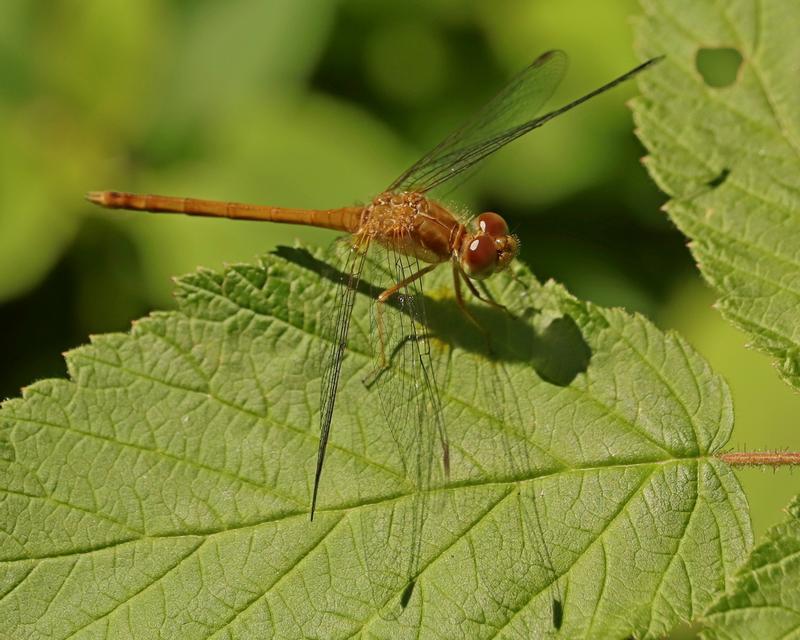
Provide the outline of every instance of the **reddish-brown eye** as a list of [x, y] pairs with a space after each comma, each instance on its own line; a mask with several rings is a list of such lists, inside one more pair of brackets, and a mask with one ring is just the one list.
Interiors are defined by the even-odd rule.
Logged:
[[484, 278], [490, 275], [494, 272], [497, 261], [497, 252], [494, 240], [488, 236], [478, 236], [471, 240], [462, 258], [462, 266], [467, 275], [473, 278], [479, 279]]
[[496, 237], [507, 235], [509, 232], [508, 226], [504, 219], [499, 214], [491, 212], [485, 212], [478, 216], [477, 220], [479, 229], [485, 234]]

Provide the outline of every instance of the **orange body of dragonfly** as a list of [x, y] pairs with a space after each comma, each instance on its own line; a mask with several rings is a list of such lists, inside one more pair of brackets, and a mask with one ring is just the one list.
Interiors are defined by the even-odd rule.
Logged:
[[[411, 325], [423, 324], [424, 314], [418, 281], [439, 265], [449, 262], [452, 267], [456, 300], [468, 316], [460, 285], [464, 283], [476, 297], [488, 302], [471, 280], [483, 279], [506, 268], [518, 253], [518, 243], [501, 216], [489, 211], [478, 216], [471, 225], [465, 225], [445, 206], [429, 198], [427, 194], [511, 141], [631, 77], [658, 61], [650, 60], [571, 103], [538, 117], [534, 117], [554, 92], [566, 71], [566, 55], [556, 50], [541, 55], [468, 122], [451, 134], [367, 205], [324, 210], [309, 210], [111, 191], [90, 192], [87, 197], [92, 203], [111, 208], [276, 222], [314, 226], [350, 233], [352, 250], [347, 259], [328, 360], [323, 374], [320, 407], [320, 440], [311, 501], [311, 514], [313, 518], [357, 285], [361, 281], [367, 250], [378, 245], [394, 256], [395, 276], [377, 297], [377, 303], [385, 303], [393, 294], [404, 294], [405, 299], [415, 298]], [[439, 441], [445, 474], [449, 468], [449, 451], [432, 367], [426, 362], [430, 355], [413, 339], [410, 343], [422, 377], [423, 401], [415, 400], [427, 416], [414, 425], [389, 425], [396, 434], [406, 429], [427, 429], [430, 433], [416, 439]], [[424, 491], [431, 478], [430, 469], [416, 468], [417, 490]], [[378, 304], [377, 339], [381, 341], [380, 355], [384, 358], [384, 339], [381, 317], [383, 305]], [[416, 519], [424, 521], [424, 509]]]

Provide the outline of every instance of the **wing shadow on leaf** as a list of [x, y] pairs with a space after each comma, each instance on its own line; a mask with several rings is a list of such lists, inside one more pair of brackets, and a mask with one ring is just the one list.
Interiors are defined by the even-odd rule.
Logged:
[[[519, 317], [485, 304], [468, 304], [470, 311], [482, 326], [490, 331], [491, 349], [484, 335], [468, 321], [453, 299], [438, 299], [425, 295], [425, 302], [428, 336], [451, 346], [483, 355], [487, 358], [507, 362], [528, 362], [543, 381], [559, 386], [568, 386], [578, 374], [586, 370], [592, 355], [590, 348], [574, 320], [568, 314], [555, 318], [542, 329], [533, 328], [529, 320], [539, 312], [530, 306]], [[345, 274], [330, 264], [317, 258], [304, 248], [280, 246], [274, 250], [273, 254], [337, 284], [345, 278]], [[357, 288], [357, 293], [375, 299], [383, 287], [361, 280]], [[407, 307], [390, 298], [386, 303], [398, 312], [407, 313]]]

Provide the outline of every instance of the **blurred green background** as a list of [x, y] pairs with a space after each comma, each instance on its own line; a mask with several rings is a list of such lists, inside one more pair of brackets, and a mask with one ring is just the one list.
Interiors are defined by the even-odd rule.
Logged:
[[[88, 334], [127, 329], [131, 320], [153, 309], [173, 306], [170, 277], [203, 266], [219, 269], [224, 262], [246, 261], [294, 238], [328, 244], [331, 234], [279, 226], [102, 211], [82, 201], [84, 191], [105, 188], [257, 202], [297, 207], [332, 207], [368, 200], [539, 53], [558, 46], [570, 54], [572, 67], [555, 100], [564, 103], [634, 66], [629, 18], [638, 12], [634, 0], [526, 0], [228, 0], [143, 0], [121, 3], [104, 0], [63, 0], [57, 3], [3, 0], [0, 7], [0, 318], [0, 398], [18, 395], [20, 387], [40, 378], [65, 375], [61, 352], [86, 341]], [[486, 208], [502, 212], [522, 239], [522, 257], [541, 278], [554, 277], [583, 298], [644, 313], [663, 328], [677, 328], [731, 382], [737, 415], [732, 449], [800, 449], [800, 398], [776, 377], [767, 357], [746, 349], [747, 337], [728, 326], [711, 307], [714, 297], [698, 276], [682, 237], [658, 208], [664, 200], [638, 162], [643, 150], [635, 138], [625, 101], [636, 92], [632, 84], [606, 94], [502, 151], [450, 197], [472, 211]], [[800, 485], [787, 471], [740, 472], [751, 502], [757, 534], [782, 517], [780, 511]]]

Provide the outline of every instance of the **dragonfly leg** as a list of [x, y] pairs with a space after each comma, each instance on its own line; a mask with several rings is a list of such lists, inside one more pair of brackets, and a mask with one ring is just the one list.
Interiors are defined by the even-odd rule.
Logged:
[[507, 312], [508, 310], [506, 306], [491, 299], [483, 295], [473, 282], [461, 272], [463, 278], [471, 292], [476, 298], [489, 305]]
[[377, 300], [376, 319], [377, 323], [381, 354], [381, 368], [385, 368], [387, 364], [385, 352], [385, 336], [383, 322], [383, 307], [385, 302], [393, 295], [405, 287], [419, 279], [437, 267], [439, 263], [434, 263], [423, 268], [411, 275], [396, 283], [391, 287], [383, 291], [378, 295]]
[[466, 275], [462, 273], [458, 263], [454, 260], [452, 263], [453, 270], [454, 286], [457, 304], [466, 317], [477, 327], [486, 340], [489, 353], [493, 352], [491, 344], [490, 334], [480, 323], [475, 317], [466, 305], [461, 287], [461, 279], [466, 280], [471, 290], [474, 285], [470, 282]]

